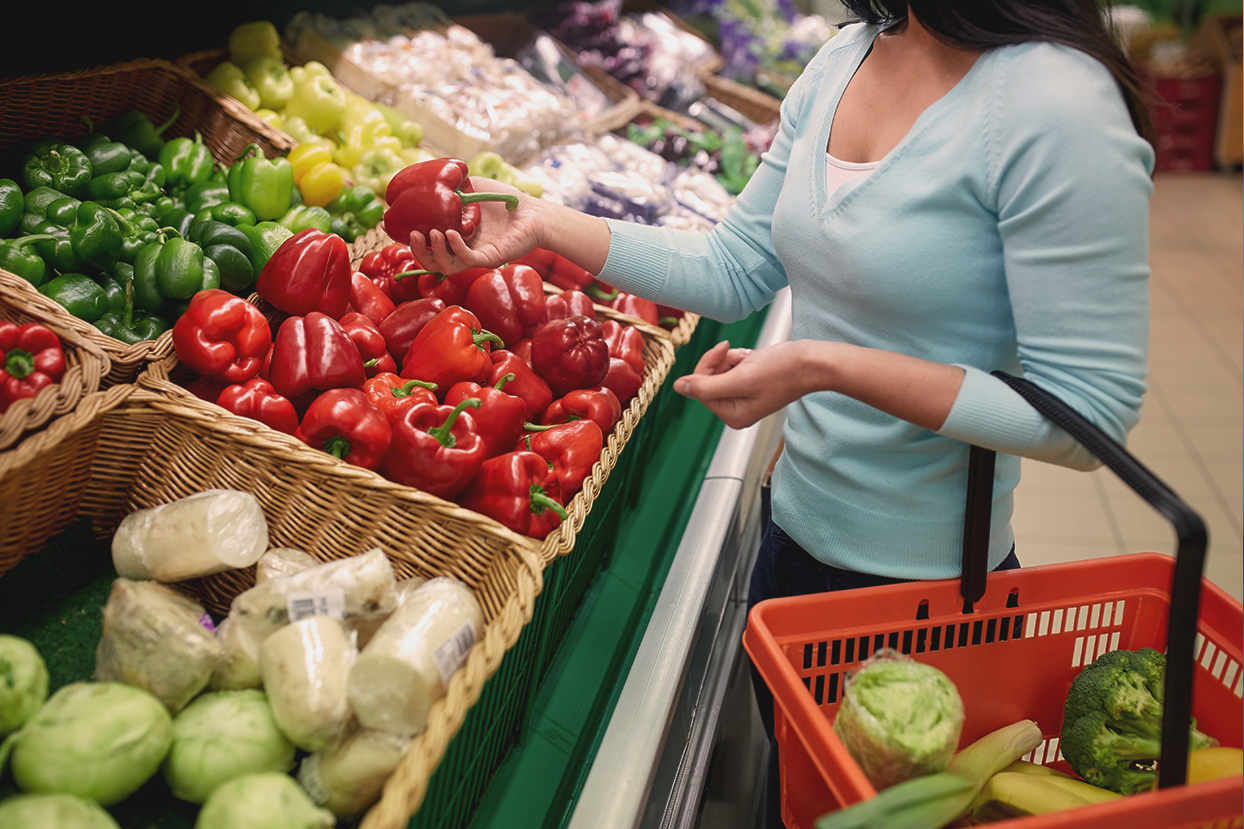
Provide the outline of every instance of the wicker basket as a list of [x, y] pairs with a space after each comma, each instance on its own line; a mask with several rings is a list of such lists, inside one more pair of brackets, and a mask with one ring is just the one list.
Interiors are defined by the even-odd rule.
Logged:
[[[231, 97], [223, 94], [184, 68], [163, 60], [143, 60], [65, 73], [0, 79], [0, 104], [6, 116], [0, 121], [0, 169], [15, 169], [26, 147], [48, 132], [73, 141], [85, 133], [84, 115], [101, 125], [131, 110], [141, 110], [158, 123], [170, 116], [178, 104], [182, 112], [165, 137], [200, 135], [218, 161], [231, 162], [251, 143], [256, 143], [271, 157], [296, 146], [289, 137], [263, 121]], [[51, 300], [46, 301], [65, 328], [74, 328], [108, 355], [111, 365], [104, 386], [132, 382], [145, 362], [160, 359], [172, 352], [171, 334], [130, 346], [100, 333], [88, 324], [73, 319]], [[28, 299], [37, 293], [27, 282], [25, 292]]]
[[7, 452], [0, 454], [0, 576], [30, 554], [39, 551], [52, 536], [72, 523], [87, 488], [105, 415], [126, 400], [134, 390], [133, 385], [123, 385], [87, 394], [72, 412], [55, 420], [44, 430], [32, 435]]
[[771, 123], [779, 118], [781, 101], [771, 95], [733, 80], [709, 73], [701, 73], [701, 79], [705, 85], [706, 95], [733, 109], [755, 123], [761, 125]]
[[7, 283], [11, 280], [25, 281], [0, 270], [0, 320], [22, 324], [36, 322], [45, 325], [60, 338], [66, 361], [66, 370], [60, 381], [41, 390], [36, 397], [17, 401], [0, 416], [0, 452], [12, 448], [22, 437], [44, 426], [54, 418], [65, 415], [74, 410], [83, 397], [99, 390], [101, 382], [111, 369], [109, 359], [95, 343], [77, 331], [62, 327], [59, 315], [51, 314], [40, 304], [29, 304], [26, 293], [10, 293]]

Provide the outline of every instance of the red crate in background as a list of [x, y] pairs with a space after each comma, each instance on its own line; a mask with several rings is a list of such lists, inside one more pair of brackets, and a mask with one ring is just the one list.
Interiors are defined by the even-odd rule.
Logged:
[[1222, 75], [1216, 72], [1192, 77], [1164, 77], [1155, 75], [1141, 67], [1140, 76], [1151, 96], [1150, 107], [1157, 139], [1156, 171], [1207, 171], [1215, 168], [1215, 145], [1221, 101]]

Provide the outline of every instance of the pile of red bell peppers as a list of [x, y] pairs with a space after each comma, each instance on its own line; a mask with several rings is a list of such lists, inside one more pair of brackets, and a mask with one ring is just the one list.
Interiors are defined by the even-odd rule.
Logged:
[[539, 272], [521, 263], [446, 276], [420, 268], [407, 246], [396, 244], [365, 257], [358, 271], [351, 270], [349, 251], [342, 238], [310, 228], [290, 237], [269, 259], [258, 279], [257, 294], [287, 316], [274, 331], [259, 308], [221, 290], [199, 292], [173, 330], [178, 359], [201, 376], [186, 386], [198, 396], [297, 437], [309, 445], [391, 479], [489, 516], [518, 533], [542, 539], [566, 517], [565, 507], [599, 460], [605, 441], [644, 382], [644, 341], [639, 329], [613, 321], [596, 322], [592, 300], [578, 289], [547, 297]]

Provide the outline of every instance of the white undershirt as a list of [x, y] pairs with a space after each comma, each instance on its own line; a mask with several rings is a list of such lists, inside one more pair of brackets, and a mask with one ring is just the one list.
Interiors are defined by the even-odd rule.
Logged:
[[842, 161], [827, 152], [827, 192], [831, 196], [837, 191], [840, 186], [847, 182], [867, 177], [880, 163], [879, 161], [861, 163]]

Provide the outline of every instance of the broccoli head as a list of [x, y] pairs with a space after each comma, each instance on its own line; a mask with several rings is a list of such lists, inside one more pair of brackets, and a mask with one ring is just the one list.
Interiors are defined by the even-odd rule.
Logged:
[[[1160, 756], [1165, 656], [1154, 649], [1144, 648], [1136, 651], [1120, 650], [1106, 653], [1084, 669], [1073, 681], [1066, 699], [1060, 747], [1064, 758], [1084, 780], [1124, 795], [1150, 788], [1157, 774], [1156, 765]], [[1189, 751], [1213, 745], [1214, 741], [1197, 730], [1194, 725], [1190, 730]]]

